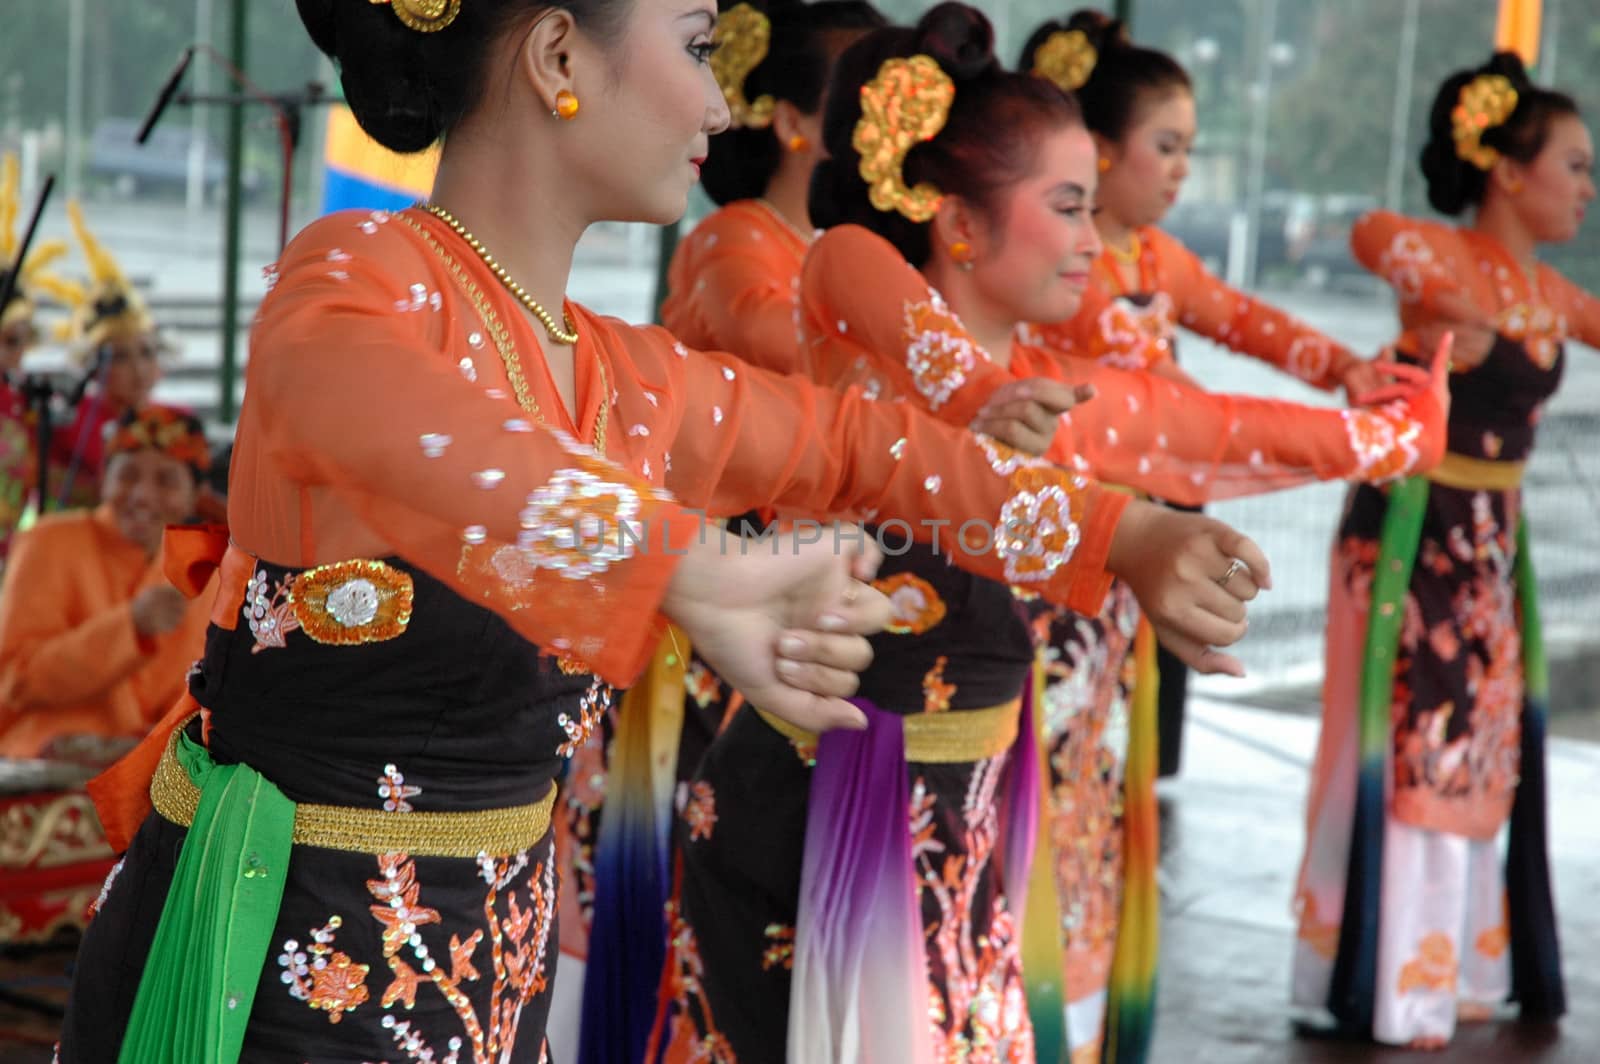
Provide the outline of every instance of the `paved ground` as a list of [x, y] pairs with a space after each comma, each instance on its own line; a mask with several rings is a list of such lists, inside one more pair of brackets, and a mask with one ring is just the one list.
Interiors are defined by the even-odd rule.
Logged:
[[[1593, 813], [1600, 777], [1600, 745], [1560, 736], [1551, 743], [1552, 831], [1557, 895], [1571, 1012], [1559, 1028], [1525, 1028], [1511, 1021], [1464, 1028], [1446, 1053], [1427, 1054], [1297, 1038], [1286, 1005], [1293, 928], [1288, 910], [1302, 837], [1300, 821], [1308, 766], [1315, 740], [1315, 723], [1311, 718], [1194, 699], [1191, 704], [1182, 776], [1163, 783], [1163, 942], [1155, 1064], [1305, 1064], [1418, 1061], [1571, 1064], [1600, 1060], [1600, 916], [1588, 902], [1600, 886], [1600, 822]], [[1594, 715], [1565, 715], [1555, 722], [1558, 735], [1593, 729]]]

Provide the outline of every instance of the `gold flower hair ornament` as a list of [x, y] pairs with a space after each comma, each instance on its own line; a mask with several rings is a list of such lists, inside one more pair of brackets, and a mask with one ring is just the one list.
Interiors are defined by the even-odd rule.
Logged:
[[368, 0], [373, 4], [390, 6], [399, 20], [410, 29], [422, 33], [434, 33], [445, 29], [454, 22], [460, 12], [461, 0]]
[[16, 269], [19, 273], [11, 301], [0, 310], [0, 328], [8, 327], [17, 321], [31, 318], [34, 312], [33, 299], [36, 292], [50, 291], [62, 281], [44, 271], [49, 264], [67, 254], [68, 246], [65, 240], [47, 241], [36, 246], [21, 263], [17, 261], [20, 250], [20, 241], [16, 228], [20, 207], [20, 167], [15, 154], [7, 153], [0, 161], [0, 282]]
[[1066, 92], [1075, 92], [1090, 79], [1098, 60], [1098, 52], [1085, 34], [1079, 29], [1053, 32], [1035, 52], [1031, 73], [1050, 81]]
[[903, 174], [904, 160], [911, 149], [934, 138], [945, 126], [955, 93], [954, 83], [931, 56], [918, 55], [908, 58], [892, 58], [882, 63], [876, 76], [860, 90], [862, 114], [853, 132], [852, 145], [860, 155], [859, 173], [868, 185], [870, 202], [878, 211], [896, 211], [914, 222], [927, 222], [937, 211], [943, 196], [939, 189], [927, 181], [908, 189]]
[[714, 76], [729, 107], [731, 128], [767, 128], [773, 120], [775, 101], [771, 95], [765, 93], [752, 102], [745, 97], [745, 84], [749, 76], [766, 57], [770, 48], [771, 24], [767, 16], [747, 3], [740, 3], [721, 14], [717, 21], [714, 36], [716, 47], [709, 60]]
[[1480, 74], [1462, 88], [1452, 115], [1452, 135], [1458, 157], [1484, 171], [1489, 171], [1500, 157], [1494, 148], [1481, 144], [1481, 138], [1484, 133], [1505, 123], [1516, 109], [1519, 97], [1517, 90], [1506, 77], [1496, 74]]

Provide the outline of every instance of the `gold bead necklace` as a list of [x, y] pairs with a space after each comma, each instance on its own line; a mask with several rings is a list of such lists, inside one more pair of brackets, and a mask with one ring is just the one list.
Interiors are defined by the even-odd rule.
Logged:
[[467, 243], [504, 287], [526, 307], [543, 326], [550, 337], [561, 345], [575, 345], [580, 337], [570, 317], [563, 311], [564, 331], [552, 315], [513, 278], [478, 239], [472, 234], [446, 209], [436, 204], [428, 203], [423, 208], [444, 222], [463, 240]]
[[[458, 285], [469, 298], [488, 332], [503, 364], [517, 404], [540, 424], [549, 427], [539, 407], [521, 367], [521, 361], [509, 331], [494, 309], [486, 295], [428, 229], [404, 212], [395, 216], [417, 232], [444, 264]], [[603, 359], [596, 357], [595, 362], [602, 399], [595, 422], [594, 449], [603, 459], [606, 455], [608, 418], [610, 389]]]
[[1142, 245], [1138, 233], [1134, 232], [1130, 236], [1130, 242], [1127, 250], [1119, 248], [1108, 241], [1104, 246], [1116, 261], [1128, 266], [1138, 266], [1142, 252]]

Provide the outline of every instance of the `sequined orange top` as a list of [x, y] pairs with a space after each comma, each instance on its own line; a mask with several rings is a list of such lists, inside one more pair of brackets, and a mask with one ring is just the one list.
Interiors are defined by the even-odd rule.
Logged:
[[[231, 472], [228, 521], [236, 545], [263, 560], [294, 568], [397, 553], [492, 610], [539, 647], [576, 656], [607, 681], [626, 686], [656, 645], [653, 618], [682, 548], [703, 530], [685, 505], [724, 515], [763, 506], [810, 514], [878, 511], [910, 519], [985, 520], [1015, 533], [989, 553], [960, 559], [977, 573], [1023, 582], [1049, 598], [1092, 614], [1110, 582], [1103, 565], [1124, 500], [1077, 476], [1009, 465], [1004, 453], [902, 407], [807, 386], [748, 366], [734, 357], [693, 352], [662, 329], [635, 327], [568, 305], [581, 338], [575, 349], [576, 417], [569, 416], [541, 357], [531, 322], [463, 242], [428, 214], [338, 213], [313, 222], [289, 247], [256, 324]], [[917, 340], [894, 324], [866, 341], [897, 351]], [[1078, 531], [1072, 546], [1061, 533], [1066, 520]]]
[[780, 372], [793, 372], [804, 368], [797, 364], [798, 343], [795, 315], [795, 290], [809, 240], [763, 200], [745, 200], [732, 203], [707, 216], [678, 244], [668, 271], [669, 293], [661, 309], [663, 325], [684, 343], [698, 349], [730, 351], [752, 364]]
[[[1095, 387], [1096, 397], [1067, 413], [1046, 458], [1109, 482], [1123, 484], [1186, 504], [1261, 493], [1327, 479], [1383, 480], [1432, 466], [1443, 450], [1444, 416], [1430, 396], [1373, 409], [1339, 410], [1211, 392], [1084, 358], [1063, 358], [1055, 351], [1018, 341], [1006, 366], [990, 359], [939, 296], [887, 241], [859, 226], [842, 226], [829, 231], [814, 244], [801, 278], [801, 321], [809, 358], [824, 382], [861, 386], [867, 393], [908, 400], [958, 425], [971, 416], [969, 390], [988, 396], [999, 383], [1037, 376]], [[870, 336], [893, 322], [914, 339], [902, 360], [888, 358]]]
[[1216, 277], [1182, 242], [1154, 226], [1139, 228], [1138, 288], [1125, 288], [1114, 254], [1106, 248], [1096, 260], [1080, 311], [1067, 322], [1030, 327], [1023, 336], [1030, 343], [1097, 359], [1103, 363], [1129, 369], [1147, 369], [1172, 360], [1175, 329], [1180, 326], [1210, 338], [1239, 353], [1257, 358], [1321, 389], [1334, 389], [1355, 355], [1340, 344], [1296, 318], [1231, 287]]
[[130, 606], [142, 590], [165, 583], [160, 564], [146, 557], [144, 549], [121, 535], [107, 507], [47, 515], [15, 540], [0, 597], [0, 756], [33, 757], [56, 737], [72, 734], [138, 737], [167, 711], [183, 689], [189, 665], [202, 654], [210, 602], [203, 596], [190, 603], [181, 626], [167, 634], [146, 638], [136, 633]]
[[1493, 238], [1471, 229], [1411, 218], [1382, 209], [1362, 216], [1351, 229], [1351, 250], [1361, 264], [1387, 281], [1396, 292], [1403, 331], [1400, 347], [1415, 350], [1414, 329], [1444, 317], [1437, 300], [1445, 294], [1459, 296], [1490, 314], [1495, 331], [1513, 341], [1524, 345], [1535, 363], [1547, 369], [1554, 364], [1560, 344], [1570, 336], [1590, 346], [1600, 346], [1600, 302], [1549, 266], [1540, 264], [1532, 277], [1526, 276], [1506, 250]]

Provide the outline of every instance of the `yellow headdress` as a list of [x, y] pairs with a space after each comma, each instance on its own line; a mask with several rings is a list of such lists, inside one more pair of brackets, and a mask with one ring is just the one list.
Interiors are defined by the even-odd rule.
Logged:
[[453, 23], [460, 12], [461, 0], [369, 0], [373, 5], [389, 4], [397, 17], [409, 28], [417, 32], [431, 33], [443, 30]]
[[84, 357], [101, 343], [114, 338], [152, 334], [155, 328], [144, 302], [109, 252], [89, 231], [78, 202], [69, 200], [67, 208], [71, 223], [84, 252], [89, 269], [88, 285], [65, 281], [39, 286], [68, 306], [72, 314], [63, 338], [71, 342], [78, 356]]
[[925, 54], [908, 58], [892, 58], [882, 63], [876, 76], [860, 90], [862, 114], [853, 132], [852, 145], [860, 155], [859, 173], [868, 185], [870, 202], [879, 211], [897, 211], [914, 222], [927, 222], [937, 211], [943, 196], [940, 190], [927, 181], [908, 189], [902, 172], [905, 159], [912, 147], [935, 138], [945, 125], [955, 93], [955, 84], [935, 60]]
[[20, 210], [20, 168], [16, 156], [8, 153], [0, 161], [0, 280], [15, 270], [19, 272], [13, 299], [0, 309], [0, 330], [10, 326], [15, 322], [31, 318], [35, 310], [33, 300], [36, 292], [50, 291], [52, 286], [62, 282], [45, 272], [47, 265], [67, 254], [68, 246], [62, 239], [44, 242], [33, 249], [22, 263], [16, 262], [21, 246], [16, 226]]
[[716, 48], [708, 61], [729, 108], [731, 128], [765, 128], [772, 123], [775, 101], [771, 95], [764, 94], [752, 102], [745, 97], [745, 84], [749, 76], [768, 54], [771, 35], [771, 24], [767, 16], [747, 3], [740, 3], [719, 15], [715, 30]]
[[1035, 51], [1031, 73], [1050, 81], [1066, 92], [1075, 92], [1090, 79], [1098, 60], [1098, 52], [1085, 34], [1079, 29], [1053, 32]]
[[1500, 157], [1494, 148], [1480, 143], [1484, 133], [1505, 123], [1516, 109], [1519, 94], [1508, 78], [1497, 74], [1479, 74], [1461, 89], [1456, 107], [1452, 110], [1452, 135], [1458, 157], [1484, 171], [1489, 171]]

